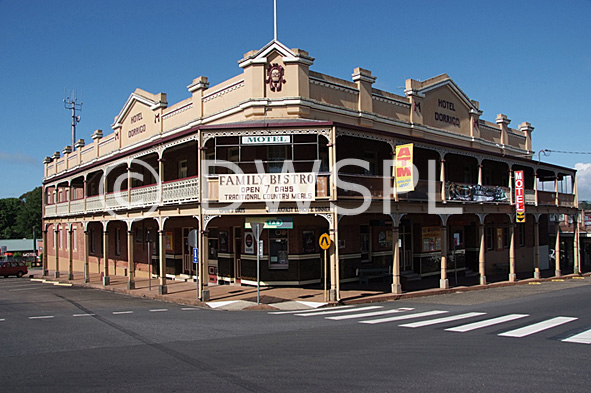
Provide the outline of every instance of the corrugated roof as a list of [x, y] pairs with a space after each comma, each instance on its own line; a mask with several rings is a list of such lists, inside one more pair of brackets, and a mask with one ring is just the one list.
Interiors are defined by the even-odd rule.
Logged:
[[33, 239], [0, 239], [0, 247], [5, 246], [7, 247], [7, 252], [34, 251], [34, 246]]

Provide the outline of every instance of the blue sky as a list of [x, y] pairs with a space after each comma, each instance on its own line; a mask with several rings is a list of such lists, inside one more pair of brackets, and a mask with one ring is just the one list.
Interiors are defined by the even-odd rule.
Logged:
[[[247, 51], [260, 48], [273, 39], [273, 0], [117, 1], [0, 0], [0, 90], [4, 99], [0, 108], [0, 198], [18, 196], [41, 184], [43, 158], [71, 143], [71, 114], [63, 106], [64, 91], [75, 89], [84, 101], [76, 136], [88, 141], [95, 128], [110, 134], [110, 126], [131, 93], [138, 87], [153, 93], [166, 92], [170, 105], [190, 96], [186, 88], [196, 76], [205, 75], [213, 85], [242, 72], [237, 63]], [[403, 95], [405, 79], [423, 80], [446, 72], [471, 99], [479, 101], [483, 120], [494, 121], [498, 113], [506, 114], [515, 128], [525, 120], [534, 126], [534, 150], [548, 149], [565, 151], [590, 152], [591, 64], [591, 0], [553, 1], [415, 1], [369, 0], [364, 2], [348, 0], [278, 0], [278, 39], [288, 47], [305, 49], [316, 60], [310, 69], [349, 80], [355, 66], [369, 69], [378, 78], [374, 87]], [[544, 161], [579, 169], [579, 189], [582, 199], [591, 199], [591, 154], [551, 153]]]

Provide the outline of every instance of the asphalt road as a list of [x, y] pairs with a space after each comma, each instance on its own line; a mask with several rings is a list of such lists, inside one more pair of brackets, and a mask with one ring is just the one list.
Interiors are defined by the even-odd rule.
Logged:
[[591, 278], [487, 290], [402, 301], [295, 312], [246, 311], [236, 312], [202, 309], [138, 298], [94, 289], [57, 286], [25, 279], [0, 279], [0, 391], [5, 392], [292, 392], [552, 392], [589, 392], [591, 337]]

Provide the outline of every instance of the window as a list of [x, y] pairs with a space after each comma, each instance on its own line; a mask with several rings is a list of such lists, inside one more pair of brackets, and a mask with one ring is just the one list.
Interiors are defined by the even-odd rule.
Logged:
[[188, 177], [188, 164], [187, 160], [182, 160], [178, 162], [178, 179], [182, 179]]
[[287, 145], [272, 145], [268, 147], [269, 173], [280, 173], [283, 167], [284, 161], [288, 158], [287, 153]]
[[505, 227], [503, 229], [502, 227], [503, 237], [503, 248], [507, 249], [508, 248], [509, 248], [510, 241], [509, 234], [509, 228]]
[[76, 251], [77, 249], [77, 228], [73, 228], [72, 240], [73, 242], [73, 250]]
[[376, 153], [374, 152], [364, 152], [364, 159], [369, 165], [368, 164], [368, 169], [364, 169], [364, 175], [375, 175], [377, 174], [376, 169], [377, 165]]
[[489, 227], [486, 227], [485, 235], [486, 245], [486, 249], [489, 250], [493, 250], [494, 248], [494, 243], [493, 228]]
[[288, 256], [288, 230], [277, 229], [275, 230], [269, 230], [269, 269], [286, 269], [289, 267]]
[[90, 249], [91, 253], [95, 253], [96, 251], [95, 231], [95, 230], [94, 228], [90, 230]]
[[360, 244], [361, 262], [370, 262], [370, 231], [369, 226], [363, 224], [360, 228]]
[[69, 250], [70, 250], [71, 246], [71, 231], [69, 230], [65, 231], [63, 232], [65, 232], [66, 240], [66, 249]]

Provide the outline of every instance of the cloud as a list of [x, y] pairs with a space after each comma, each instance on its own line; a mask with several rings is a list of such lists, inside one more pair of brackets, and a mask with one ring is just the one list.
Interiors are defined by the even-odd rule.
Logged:
[[591, 163], [576, 163], [575, 168], [577, 171], [577, 183], [579, 198], [577, 198], [581, 201], [591, 201]]
[[27, 164], [40, 165], [40, 160], [37, 159], [29, 155], [18, 152], [14, 153], [0, 152], [0, 162], [6, 162], [18, 164]]

